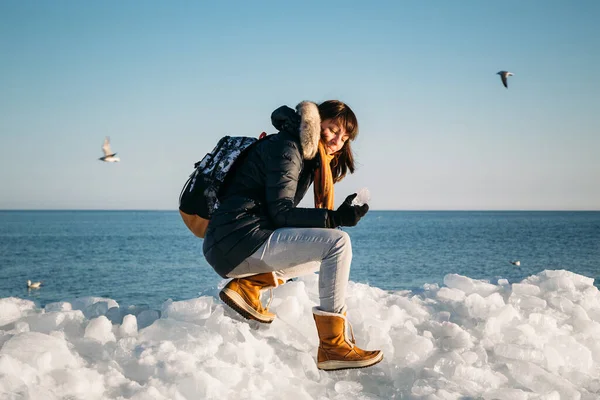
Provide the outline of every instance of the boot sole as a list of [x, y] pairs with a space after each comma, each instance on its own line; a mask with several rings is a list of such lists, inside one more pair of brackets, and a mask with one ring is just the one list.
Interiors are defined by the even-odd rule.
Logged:
[[250, 320], [254, 320], [262, 323], [269, 324], [274, 320], [274, 318], [266, 317], [258, 312], [248, 305], [240, 295], [236, 292], [225, 287], [219, 294], [220, 299], [231, 308], [243, 317]]
[[357, 369], [366, 368], [377, 364], [383, 360], [383, 353], [380, 352], [378, 356], [368, 360], [358, 361], [336, 361], [334, 360], [321, 362], [317, 364], [318, 369], [327, 371], [331, 371], [351, 369]]

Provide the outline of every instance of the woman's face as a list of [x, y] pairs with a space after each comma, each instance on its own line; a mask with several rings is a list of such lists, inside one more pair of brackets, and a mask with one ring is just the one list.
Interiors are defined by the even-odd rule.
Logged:
[[328, 119], [321, 122], [321, 137], [328, 155], [335, 153], [341, 149], [346, 141], [349, 139], [349, 135], [347, 135], [345, 130], [342, 126], [330, 119]]

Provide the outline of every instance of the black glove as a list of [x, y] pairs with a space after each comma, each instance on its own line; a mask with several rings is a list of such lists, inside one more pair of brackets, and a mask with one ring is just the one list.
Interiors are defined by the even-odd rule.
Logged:
[[351, 206], [353, 199], [358, 195], [355, 193], [348, 196], [336, 211], [330, 211], [328, 217], [328, 224], [330, 228], [335, 228], [339, 226], [355, 226], [362, 217], [368, 212], [369, 208], [368, 203], [361, 206]]

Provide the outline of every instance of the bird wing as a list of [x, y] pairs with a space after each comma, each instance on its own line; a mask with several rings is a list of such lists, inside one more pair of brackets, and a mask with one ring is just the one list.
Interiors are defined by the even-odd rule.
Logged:
[[507, 78], [506, 74], [502, 74], [501, 77], [502, 82], [503, 84], [506, 88], [508, 87], [507, 84]]
[[110, 141], [109, 137], [106, 137], [103, 144], [102, 149], [104, 153], [105, 156], [111, 155], [112, 154], [110, 146]]

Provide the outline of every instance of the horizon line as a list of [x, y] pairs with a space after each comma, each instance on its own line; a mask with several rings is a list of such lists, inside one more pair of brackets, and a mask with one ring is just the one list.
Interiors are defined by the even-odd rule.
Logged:
[[[517, 209], [412, 209], [406, 208], [408, 209], [370, 209], [370, 211], [393, 212], [600, 212], [600, 209]], [[155, 209], [151, 208], [145, 209], [130, 209], [126, 208], [120, 209], [83, 208], [28, 208], [24, 209], [10, 208], [5, 209], [0, 209], [0, 212], [12, 212], [35, 211], [105, 211], [132, 212], [136, 211], [151, 212], [155, 212], [178, 211], [178, 209]]]

